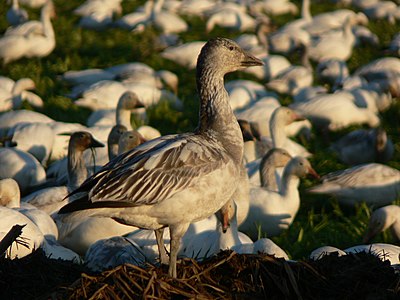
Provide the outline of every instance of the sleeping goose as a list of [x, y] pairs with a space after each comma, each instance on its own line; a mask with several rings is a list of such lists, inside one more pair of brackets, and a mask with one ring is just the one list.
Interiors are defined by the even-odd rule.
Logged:
[[362, 129], [353, 131], [341, 138], [330, 147], [338, 154], [340, 160], [346, 164], [351, 165], [355, 165], [364, 163], [375, 162], [384, 163], [388, 161], [392, 158], [394, 151], [394, 146], [392, 141], [387, 135], [385, 130], [381, 128], [376, 128], [368, 130]]
[[309, 193], [328, 194], [335, 196], [342, 204], [351, 206], [364, 201], [369, 205], [377, 206], [381, 206], [390, 204], [400, 196], [400, 171], [385, 165], [376, 163], [368, 163], [359, 165], [346, 169], [332, 172], [322, 177], [323, 183], [309, 189]]
[[79, 198], [65, 206], [59, 211], [64, 223], [83, 216], [95, 216], [112, 217], [125, 224], [155, 230], [161, 263], [167, 263], [168, 259], [163, 244], [163, 232], [165, 227], [169, 227], [171, 239], [171, 247], [168, 272], [170, 276], [177, 277], [176, 262], [181, 239], [191, 223], [211, 216], [231, 198], [239, 181], [239, 174], [243, 153], [243, 140], [239, 125], [229, 105], [229, 98], [224, 86], [224, 75], [237, 70], [263, 64], [260, 60], [246, 53], [231, 40], [223, 38], [214, 38], [207, 42], [199, 55], [197, 67], [197, 85], [200, 98], [200, 114], [199, 125], [195, 132], [164, 136], [147, 142], [117, 157], [106, 165], [97, 173], [88, 179], [70, 195]]

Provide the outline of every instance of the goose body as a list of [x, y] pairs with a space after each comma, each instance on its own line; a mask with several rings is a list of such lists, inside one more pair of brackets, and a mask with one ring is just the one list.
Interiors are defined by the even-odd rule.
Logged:
[[365, 130], [361, 129], [353, 131], [340, 139], [332, 145], [332, 149], [338, 154], [340, 160], [345, 163], [351, 165], [374, 162], [379, 162], [384, 163], [390, 160], [394, 152], [394, 145], [390, 138], [388, 138], [384, 129], [376, 129]]
[[395, 242], [400, 241], [400, 207], [397, 205], [388, 205], [379, 208], [373, 211], [370, 217], [368, 227], [364, 235], [363, 242], [368, 244], [377, 235], [382, 232], [386, 230], [390, 231]]
[[[190, 223], [203, 219], [211, 215], [230, 199], [239, 180], [239, 165], [242, 159], [243, 151], [242, 133], [229, 105], [229, 98], [223, 86], [223, 78], [225, 74], [248, 66], [259, 65], [261, 61], [245, 53], [232, 41], [217, 37], [206, 44], [198, 57], [197, 80], [201, 102], [199, 126], [197, 132], [161, 137], [147, 142], [117, 157], [96, 174], [85, 181], [76, 191], [85, 191], [82, 198], [78, 199], [63, 207], [59, 213], [72, 213], [64, 217], [64, 221], [83, 215], [92, 215], [113, 217], [126, 224], [155, 230], [160, 254], [161, 262], [166, 263], [166, 254], [162, 245], [162, 232], [164, 227], [169, 227], [171, 235], [171, 250], [169, 272], [171, 276], [176, 277], [176, 261], [181, 238], [188, 228]], [[113, 191], [107, 189], [113, 184], [122, 185], [129, 184], [129, 190], [124, 191], [118, 188]], [[168, 172], [168, 178], [174, 178], [174, 184], [168, 185], [162, 180]], [[218, 118], [209, 124], [210, 113], [225, 120], [222, 124]], [[181, 172], [188, 167], [191, 171], [189, 177], [182, 177]], [[162, 176], [156, 181], [151, 179], [156, 174]], [[103, 203], [109, 203], [112, 207], [103, 207]], [[206, 109], [207, 105], [211, 105], [212, 110]], [[129, 174], [137, 178], [132, 181]], [[182, 215], [182, 208], [188, 213]], [[98, 208], [88, 209], [93, 205]], [[161, 172], [153, 173], [157, 169]], [[221, 57], [225, 58], [222, 64]], [[90, 190], [90, 199], [87, 197]], [[152, 182], [150, 187], [147, 182]]]
[[313, 193], [326, 194], [334, 195], [342, 203], [350, 206], [364, 201], [369, 205], [380, 206], [387, 205], [398, 198], [400, 191], [400, 171], [385, 165], [376, 163], [371, 163], [354, 166], [350, 168], [333, 172], [322, 177], [323, 183], [308, 190]]
[[55, 49], [55, 34], [51, 23], [50, 16], [53, 9], [53, 2], [49, 0], [43, 8], [41, 16], [41, 21], [43, 25], [43, 32], [39, 34], [35, 32], [31, 34], [21, 35], [12, 34], [3, 36], [0, 40], [0, 56], [3, 60], [3, 64], [6, 64], [24, 57], [44, 57], [50, 54]]
[[196, 42], [191, 42], [177, 46], [172, 46], [165, 49], [159, 54], [164, 58], [173, 61], [178, 64], [189, 69], [194, 69], [196, 66], [196, 60], [202, 48], [206, 42], [202, 41], [194, 41]]

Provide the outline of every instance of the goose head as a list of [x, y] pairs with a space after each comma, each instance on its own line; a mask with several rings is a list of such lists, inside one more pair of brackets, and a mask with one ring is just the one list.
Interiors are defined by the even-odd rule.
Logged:
[[237, 43], [229, 39], [217, 37], [208, 41], [202, 49], [198, 57], [197, 66], [197, 70], [198, 74], [197, 78], [201, 77], [201, 75], [205, 70], [213, 72], [215, 75], [223, 77], [225, 74], [253, 66], [260, 66], [264, 63], [259, 59], [240, 48]]
[[119, 139], [118, 146], [118, 154], [121, 154], [129, 150], [134, 148], [143, 143], [146, 141], [140, 133], [136, 130], [130, 130], [132, 131], [127, 131], [123, 133]]
[[378, 234], [386, 230], [392, 226], [396, 220], [392, 213], [389, 213], [397, 206], [393, 205], [382, 207], [374, 211], [371, 216], [369, 222], [367, 230], [364, 235], [363, 239], [363, 243], [367, 244], [370, 243], [373, 238]]
[[223, 206], [222, 206], [220, 210], [216, 212], [216, 215], [217, 219], [220, 223], [222, 225], [222, 229], [223, 233], [226, 233], [227, 229], [230, 227], [230, 223], [236, 218], [236, 206], [235, 201], [231, 199]]
[[272, 165], [277, 168], [282, 167], [284, 167], [292, 158], [290, 154], [285, 150], [280, 148], [274, 148], [270, 150], [269, 150], [266, 155], [263, 156], [260, 163], [260, 171], [271, 166]]
[[136, 93], [135, 93], [131, 91], [126, 91], [126, 92], [122, 94], [118, 102], [117, 109], [123, 109], [130, 110], [138, 108], [142, 108], [145, 106], [144, 105], [139, 99], [139, 98]]
[[0, 180], [0, 205], [6, 207], [12, 208], [19, 207], [20, 205], [20, 191], [18, 183], [13, 179], [11, 178], [8, 178]]
[[317, 179], [321, 178], [320, 177], [317, 172], [313, 169], [310, 163], [307, 159], [303, 157], [297, 156], [290, 161], [288, 165], [288, 169], [290, 174], [294, 175], [300, 178], [305, 178], [308, 174], [312, 176]]
[[281, 106], [276, 109], [271, 116], [271, 122], [273, 123], [275, 122], [280, 125], [285, 126], [290, 124], [296, 121], [305, 120], [305, 118], [301, 115], [293, 110], [287, 107]]
[[108, 152], [109, 160], [110, 160], [116, 156], [117, 156], [118, 152], [118, 148], [119, 140], [123, 133], [127, 131], [127, 130], [126, 126], [118, 124], [114, 126], [113, 126], [108, 136], [107, 142], [108, 148]]
[[90, 148], [104, 147], [104, 144], [96, 140], [89, 132], [83, 131], [77, 131], [72, 134], [69, 143], [69, 148], [73, 148], [77, 151], [83, 151]]

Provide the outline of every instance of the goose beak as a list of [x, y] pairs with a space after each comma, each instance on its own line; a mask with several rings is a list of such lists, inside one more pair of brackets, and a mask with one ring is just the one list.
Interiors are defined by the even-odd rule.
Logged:
[[254, 56], [248, 53], [244, 53], [244, 57], [241, 62], [241, 66], [243, 67], [260, 66], [264, 65], [263, 61], [262, 61]]
[[135, 107], [136, 108], [145, 108], [145, 106], [141, 101], [137, 100]]
[[223, 220], [222, 229], [223, 233], [226, 233], [227, 230], [230, 226], [229, 219], [229, 215], [227, 213], [223, 213], [222, 216]]
[[316, 171], [311, 167], [308, 168], [308, 173], [314, 177], [315, 178], [319, 180], [320, 178], [320, 177]]
[[92, 137], [91, 142], [89, 146], [91, 148], [96, 148], [102, 147], [106, 146], [102, 143], [93, 138]]
[[294, 112], [293, 115], [293, 121], [302, 121], [307, 119], [302, 115], [296, 112]]

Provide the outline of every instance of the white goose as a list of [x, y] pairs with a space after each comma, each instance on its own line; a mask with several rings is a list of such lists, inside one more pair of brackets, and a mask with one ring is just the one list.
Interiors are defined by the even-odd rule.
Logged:
[[21, 106], [23, 101], [26, 100], [32, 105], [36, 107], [42, 107], [43, 103], [42, 99], [34, 93], [27, 91], [36, 88], [35, 84], [32, 79], [28, 78], [21, 78], [15, 82], [11, 79], [3, 85], [3, 82], [0, 86], [0, 112], [5, 111], [12, 109], [17, 109]]
[[318, 175], [312, 167], [308, 160], [302, 157], [294, 157], [285, 167], [278, 192], [271, 191], [263, 187], [252, 187], [250, 190], [250, 208], [248, 216], [244, 223], [239, 228], [255, 240], [257, 238], [259, 231], [269, 237], [278, 235], [284, 230], [288, 229], [295, 217], [300, 206], [300, 198], [298, 188], [300, 178], [305, 177], [308, 173], [318, 178]]
[[43, 167], [37, 160], [33, 155], [24, 151], [18, 149], [12, 148], [0, 148], [0, 179], [11, 178], [15, 179], [18, 183], [22, 194], [24, 194], [33, 186], [41, 184], [46, 181], [46, 175], [45, 171]]
[[202, 48], [206, 42], [204, 41], [194, 41], [190, 42], [177, 46], [172, 46], [167, 48], [160, 53], [161, 57], [173, 61], [183, 67], [190, 69], [194, 69], [196, 66], [196, 61], [199, 54]]
[[153, 0], [154, 5], [153, 6], [150, 17], [150, 21], [154, 27], [161, 31], [162, 33], [167, 34], [186, 32], [188, 30], [188, 26], [186, 22], [182, 18], [175, 14], [162, 8], [163, 4], [164, 4], [164, 0]]
[[362, 124], [366, 124], [372, 127], [377, 127], [380, 123], [380, 119], [376, 114], [367, 108], [359, 108], [354, 102], [354, 98], [349, 92], [339, 92], [332, 94], [325, 94], [319, 95], [306, 102], [291, 104], [290, 107], [302, 114], [313, 123], [316, 127], [322, 128], [326, 128], [332, 131], [343, 129], [351, 125]]
[[396, 242], [400, 240], [400, 207], [397, 205], [388, 205], [383, 207], [379, 208], [372, 212], [369, 222], [368, 227], [364, 235], [363, 239], [363, 243], [369, 243], [375, 236], [384, 231], [389, 229], [393, 237]]
[[0, 40], [0, 56], [3, 60], [3, 64], [6, 64], [24, 57], [44, 57], [50, 54], [54, 49], [56, 44], [54, 31], [51, 23], [50, 16], [53, 9], [53, 4], [51, 0], [48, 0], [42, 11], [41, 17], [41, 21], [43, 25], [43, 33], [32, 32], [31, 34], [23, 35], [12, 34], [3, 36]]
[[15, 241], [7, 251], [7, 256], [13, 259], [17, 257], [21, 258], [29, 254], [40, 247], [44, 250], [46, 256], [56, 259], [69, 260], [78, 263], [82, 262], [79, 255], [70, 250], [59, 245], [56, 240], [58, 236], [57, 228], [54, 222], [48, 214], [27, 204], [20, 204], [20, 193], [18, 185], [13, 179], [4, 179], [0, 181], [0, 215], [2, 219], [0, 231], [0, 237], [3, 238], [6, 233], [10, 230], [13, 225], [23, 225], [22, 232], [20, 238], [25, 242], [25, 246], [21, 245], [16, 245]]
[[369, 205], [381, 206], [390, 204], [400, 196], [400, 171], [382, 164], [372, 163], [355, 166], [347, 169], [332, 172], [322, 177], [323, 183], [309, 189], [310, 193], [328, 194], [335, 196], [343, 204], [351, 206], [364, 201]]
[[[171, 247], [169, 263], [169, 275], [176, 278], [176, 261], [181, 239], [191, 223], [205, 218], [213, 214], [230, 199], [239, 181], [239, 169], [242, 161], [243, 149], [242, 133], [229, 105], [229, 97], [223, 85], [224, 74], [248, 67], [263, 64], [260, 60], [247, 54], [232, 41], [224, 38], [215, 38], [206, 43], [199, 55], [197, 69], [197, 83], [201, 101], [199, 126], [196, 132], [161, 137], [145, 143], [115, 158], [94, 176], [87, 179], [76, 192], [82, 191], [84, 196], [63, 207], [59, 213], [70, 213], [63, 217], [65, 222], [84, 215], [95, 215], [114, 218], [126, 224], [155, 230], [161, 262], [165, 264], [168, 260], [164, 247], [162, 235], [165, 227], [170, 227]], [[159, 179], [153, 181], [155, 175]], [[87, 197], [90, 190], [90, 199]]]
[[384, 163], [388, 161], [392, 158], [394, 151], [394, 146], [392, 141], [387, 135], [385, 130], [381, 128], [375, 128], [369, 130], [361, 129], [353, 131], [341, 138], [330, 147], [338, 154], [340, 160], [346, 164], [353, 165], [372, 162]]

